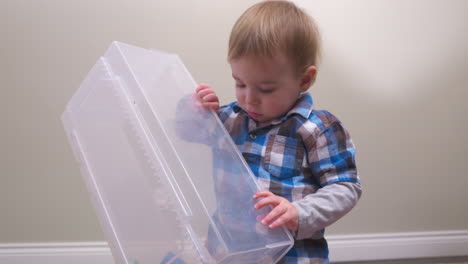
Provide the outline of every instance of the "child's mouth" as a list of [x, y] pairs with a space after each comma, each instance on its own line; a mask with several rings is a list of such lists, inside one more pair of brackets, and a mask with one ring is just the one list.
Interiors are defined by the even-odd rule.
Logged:
[[258, 113], [253, 112], [249, 112], [248, 110], [247, 114], [248, 112], [248, 115], [255, 119], [257, 119], [263, 115]]

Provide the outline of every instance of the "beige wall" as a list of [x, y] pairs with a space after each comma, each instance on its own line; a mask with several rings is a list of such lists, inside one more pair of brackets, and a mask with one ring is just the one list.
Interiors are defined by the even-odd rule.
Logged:
[[[365, 192], [360, 204], [353, 212], [328, 230], [334, 234], [468, 229], [467, 157], [468, 143], [466, 137], [468, 106], [463, 102], [468, 96], [468, 23], [464, 15], [468, 5], [467, 1], [389, 1], [298, 1], [316, 17], [323, 31], [324, 55], [318, 81], [311, 91], [318, 106], [329, 110], [339, 116], [351, 131], [358, 150], [358, 163], [364, 184]], [[18, 1], [0, 1], [0, 77], [1, 89], [0, 176], [0, 243], [104, 240], [59, 119], [65, 105], [88, 71], [113, 39], [147, 48], [158, 48], [179, 54], [196, 80], [209, 83], [216, 87], [225, 104], [234, 99], [229, 68], [225, 60], [227, 40], [230, 28], [242, 11], [253, 2], [204, 0], [192, 1], [90, 1]]]

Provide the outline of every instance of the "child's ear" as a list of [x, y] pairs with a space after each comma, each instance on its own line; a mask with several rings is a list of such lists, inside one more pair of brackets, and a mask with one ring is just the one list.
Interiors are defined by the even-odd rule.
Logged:
[[313, 66], [309, 66], [303, 74], [302, 74], [300, 82], [300, 86], [301, 92], [304, 92], [308, 90], [309, 88], [315, 81], [317, 73], [317, 69], [316, 67], [312, 65]]

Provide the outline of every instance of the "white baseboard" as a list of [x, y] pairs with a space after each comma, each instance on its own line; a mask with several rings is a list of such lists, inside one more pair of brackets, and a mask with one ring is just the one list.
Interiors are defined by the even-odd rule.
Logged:
[[[331, 263], [335, 263], [351, 261], [362, 261], [419, 258], [460, 256], [468, 256], [468, 230], [456, 230], [452, 231], [395, 233], [377, 234], [339, 235], [326, 236], [329, 243]], [[35, 264], [39, 263], [56, 264], [114, 264], [109, 247], [106, 242], [80, 242], [78, 243], [26, 243], [0, 244], [0, 264]]]
[[334, 263], [338, 262], [357, 261], [385, 260], [400, 259], [424, 258], [445, 257], [468, 256], [468, 230], [453, 230], [449, 231], [415, 232], [396, 233], [345, 235], [327, 236], [330, 250], [330, 261]]
[[75, 243], [22, 243], [0, 244], [0, 264], [85, 264], [114, 264], [110, 249], [108, 246], [107, 242], [77, 242]]

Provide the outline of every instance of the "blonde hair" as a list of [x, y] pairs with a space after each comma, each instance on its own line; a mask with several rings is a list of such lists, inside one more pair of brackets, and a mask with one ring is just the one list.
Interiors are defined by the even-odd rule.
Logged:
[[273, 58], [277, 52], [283, 52], [292, 62], [295, 67], [298, 74], [302, 73], [311, 65], [317, 66], [320, 54], [320, 39], [318, 29], [314, 21], [306, 12], [299, 8], [294, 3], [287, 1], [264, 1], [254, 5], [246, 10], [236, 22], [232, 29], [229, 41], [228, 56], [228, 61], [234, 60], [244, 56], [254, 56], [264, 58]]

